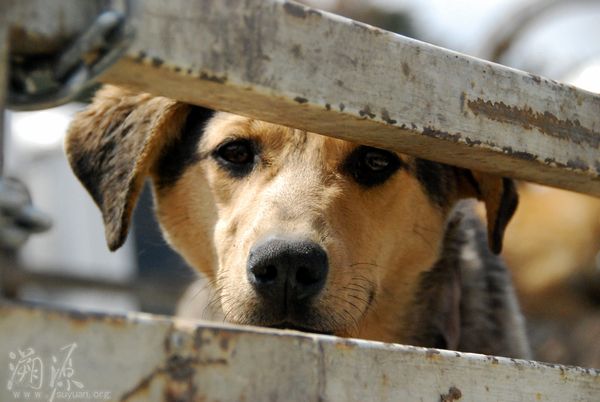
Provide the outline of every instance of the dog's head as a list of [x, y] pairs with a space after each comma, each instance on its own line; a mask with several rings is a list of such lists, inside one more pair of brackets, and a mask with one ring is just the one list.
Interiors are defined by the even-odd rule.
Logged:
[[347, 336], [396, 341], [405, 339], [401, 316], [413, 302], [420, 275], [435, 264], [444, 232], [446, 216], [455, 202], [464, 197], [476, 197], [487, 203], [489, 242], [495, 253], [500, 250], [503, 231], [516, 206], [516, 195], [511, 181], [404, 155], [221, 112], [210, 117], [206, 110], [163, 98], [108, 87], [99, 92], [93, 104], [75, 118], [67, 137], [67, 151], [72, 167], [103, 213], [109, 247], [114, 250], [124, 242], [133, 206], [146, 176], [152, 177], [158, 218], [168, 242], [193, 266], [213, 281], [220, 306], [229, 322], [301, 329]]

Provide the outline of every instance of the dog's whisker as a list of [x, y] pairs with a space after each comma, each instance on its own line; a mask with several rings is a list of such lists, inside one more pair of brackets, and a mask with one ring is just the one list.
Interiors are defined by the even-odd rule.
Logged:
[[364, 286], [362, 286], [358, 284], [352, 283], [354, 284], [348, 285], [345, 288], [356, 291], [361, 292], [369, 293], [369, 291], [370, 289]]
[[376, 267], [380, 267], [378, 264], [369, 262], [355, 262], [357, 263], [350, 264], [349, 267], [354, 267], [363, 265]]

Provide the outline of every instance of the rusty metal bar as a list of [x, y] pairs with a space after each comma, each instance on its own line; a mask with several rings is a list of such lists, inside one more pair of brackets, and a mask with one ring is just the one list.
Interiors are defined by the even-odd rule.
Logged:
[[393, 149], [430, 159], [600, 196], [600, 96], [563, 84], [390, 33], [347, 19], [286, 1], [274, 0], [176, 0], [166, 3], [158, 0], [134, 1], [131, 14], [137, 37], [127, 56], [104, 76], [105, 81], [218, 109], [225, 110], [345, 139]]
[[[136, 39], [127, 56], [104, 76], [104, 81], [222, 110], [229, 111], [354, 141], [397, 150], [430, 159], [600, 196], [600, 96], [549, 80], [390, 33], [347, 19], [284, 0], [174, 0], [167, 3], [159, 0], [129, 0], [127, 9], [136, 32]], [[62, 39], [81, 28], [75, 21], [87, 21], [104, 7], [123, 4], [118, 0], [81, 2], [70, 0], [59, 0], [49, 3], [38, 0], [8, 2], [21, 11], [11, 13], [12, 34], [33, 42], [36, 46], [21, 45], [18, 50], [25, 53], [41, 48], [55, 48], [59, 44], [52, 32]], [[34, 13], [43, 6], [62, 18], [52, 19], [45, 13]], [[80, 20], [63, 16], [81, 15]]]
[[140, 314], [128, 316], [87, 315], [79, 313], [42, 310], [35, 308], [0, 305], [0, 378], [5, 380], [0, 386], [0, 400], [22, 399], [27, 391], [33, 399], [36, 391], [46, 401], [54, 394], [55, 401], [67, 399], [128, 401], [201, 400], [238, 401], [278, 400], [293, 401], [399, 401], [455, 401], [595, 401], [600, 393], [600, 371], [503, 358], [315, 335], [296, 332], [192, 322]]

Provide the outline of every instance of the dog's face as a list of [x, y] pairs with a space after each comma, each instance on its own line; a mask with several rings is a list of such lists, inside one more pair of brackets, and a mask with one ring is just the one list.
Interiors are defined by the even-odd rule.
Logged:
[[[213, 283], [216, 301], [229, 322], [287, 328], [397, 342], [406, 340], [410, 332], [405, 317], [412, 306], [422, 273], [435, 264], [444, 232], [446, 216], [453, 203], [463, 196], [478, 196], [486, 201], [493, 215], [490, 231], [494, 240], [500, 238], [506, 219], [503, 180], [482, 179], [470, 172], [379, 149], [225, 113], [217, 113], [204, 128], [205, 115], [194, 116], [194, 109], [163, 98], [138, 97], [111, 87], [97, 98], [94, 105], [73, 123], [67, 145], [73, 167], [103, 211], [110, 247], [115, 248], [123, 241], [133, 202], [146, 173], [153, 178], [158, 217], [168, 242]], [[133, 114], [143, 108], [154, 115], [157, 99], [163, 99], [162, 110], [154, 123]], [[117, 156], [118, 147], [136, 155]], [[141, 129], [143, 139], [128, 139]], [[126, 116], [118, 118], [118, 110]]]
[[[228, 320], [238, 323], [305, 328], [315, 331], [356, 336], [369, 333], [367, 323], [374, 314], [387, 315], [386, 310], [402, 311], [411, 298], [420, 273], [434, 263], [444, 223], [443, 209], [433, 203], [416, 177], [414, 158], [319, 135], [220, 112], [208, 124], [197, 146], [197, 163], [188, 166], [178, 179], [157, 187], [156, 198], [160, 220], [171, 244], [206, 275], [215, 281], [223, 311]], [[215, 248], [215, 261], [207, 264], [204, 256], [197, 256], [198, 249], [205, 248], [198, 241], [197, 226], [215, 228], [211, 241]], [[216, 210], [210, 223], [200, 217], [207, 203], [206, 192], [212, 196]], [[202, 195], [196, 190], [205, 187]]]

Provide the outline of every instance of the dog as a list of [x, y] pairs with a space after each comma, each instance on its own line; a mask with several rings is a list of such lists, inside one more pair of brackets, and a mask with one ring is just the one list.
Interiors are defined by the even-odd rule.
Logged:
[[[156, 213], [166, 241], [202, 274], [214, 295], [213, 306], [228, 322], [506, 356], [528, 358], [529, 352], [523, 321], [507, 270], [499, 257], [504, 230], [517, 206], [518, 196], [511, 180], [223, 112], [216, 112], [168, 99], [106, 85], [96, 95], [92, 104], [73, 119], [64, 145], [73, 170], [102, 212], [109, 249], [116, 250], [124, 242], [135, 203], [146, 177], [152, 180]], [[487, 230], [477, 217], [468, 199], [483, 200], [487, 210]]]

